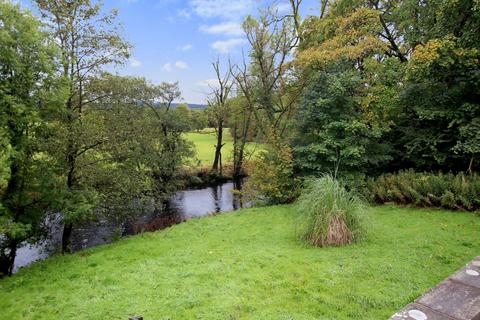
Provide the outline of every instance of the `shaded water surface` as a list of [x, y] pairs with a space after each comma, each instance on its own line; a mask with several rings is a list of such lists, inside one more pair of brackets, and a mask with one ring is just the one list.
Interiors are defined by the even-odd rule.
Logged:
[[[241, 196], [232, 191], [241, 189], [241, 182], [227, 182], [219, 185], [201, 189], [178, 191], [166, 205], [164, 210], [159, 211], [151, 209], [140, 212], [134, 220], [121, 222], [117, 224], [107, 221], [103, 221], [76, 226], [72, 234], [72, 251], [78, 251], [90, 247], [111, 242], [117, 237], [132, 235], [144, 232], [160, 230], [189, 219], [217, 213], [233, 211], [249, 205], [244, 203]], [[15, 261], [14, 273], [20, 268], [26, 266], [35, 261], [43, 259], [58, 251], [61, 241], [62, 229], [59, 221], [51, 221], [51, 237], [39, 244], [33, 245], [28, 244], [18, 249]]]

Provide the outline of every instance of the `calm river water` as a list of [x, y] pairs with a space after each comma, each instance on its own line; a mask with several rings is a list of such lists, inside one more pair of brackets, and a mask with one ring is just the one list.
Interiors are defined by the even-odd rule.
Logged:
[[[182, 222], [192, 218], [205, 216], [210, 214], [233, 211], [248, 206], [243, 201], [240, 195], [231, 192], [241, 189], [241, 183], [227, 182], [216, 186], [201, 189], [178, 191], [170, 200], [165, 210], [159, 212], [152, 210], [142, 213], [133, 221], [126, 221], [118, 225], [105, 221], [93, 224], [87, 224], [76, 227], [72, 234], [72, 247], [74, 251], [78, 251], [90, 247], [111, 242], [117, 235], [125, 236], [137, 234], [142, 232], [159, 230]], [[52, 230], [50, 238], [39, 244], [33, 245], [26, 245], [18, 249], [15, 261], [14, 273], [20, 268], [28, 265], [35, 261], [43, 259], [58, 251], [61, 241], [62, 229], [59, 221], [51, 221]]]

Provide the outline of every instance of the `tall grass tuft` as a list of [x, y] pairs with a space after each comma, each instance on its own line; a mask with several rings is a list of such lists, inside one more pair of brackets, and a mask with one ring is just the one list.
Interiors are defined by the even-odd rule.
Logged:
[[348, 191], [335, 179], [331, 176], [324, 176], [324, 177], [308, 181], [302, 194], [297, 201], [296, 205], [296, 209], [298, 213], [297, 222], [297, 237], [302, 240], [313, 245], [322, 247], [327, 246], [339, 246], [349, 244], [357, 241], [363, 233], [362, 221], [365, 210], [362, 202], [352, 193]]

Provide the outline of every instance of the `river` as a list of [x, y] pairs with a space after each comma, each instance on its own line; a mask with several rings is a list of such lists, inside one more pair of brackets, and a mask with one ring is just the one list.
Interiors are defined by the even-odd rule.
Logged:
[[[236, 210], [249, 205], [243, 201], [241, 196], [231, 191], [241, 189], [241, 182], [228, 182], [215, 186], [197, 189], [179, 191], [172, 196], [165, 209], [160, 212], [153, 210], [148, 210], [139, 214], [134, 220], [126, 221], [116, 224], [106, 221], [94, 223], [86, 223], [75, 227], [72, 234], [72, 250], [77, 251], [87, 248], [111, 242], [118, 238], [145, 232], [160, 230], [185, 221], [194, 218]], [[61, 240], [62, 230], [60, 222], [54, 220], [49, 222], [51, 226], [50, 236], [47, 240], [34, 245], [26, 244], [17, 250], [14, 267], [14, 272], [36, 261], [44, 259], [59, 251]]]

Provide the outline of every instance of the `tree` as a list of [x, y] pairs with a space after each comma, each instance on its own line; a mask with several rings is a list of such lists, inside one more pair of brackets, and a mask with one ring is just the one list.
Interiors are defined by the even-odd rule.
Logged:
[[259, 127], [265, 137], [274, 137], [281, 138], [288, 124], [288, 119], [293, 111], [294, 103], [300, 92], [301, 82], [296, 82], [289, 72], [288, 61], [298, 42], [298, 38], [294, 25], [295, 19], [291, 16], [279, 17], [276, 11], [271, 8], [267, 8], [258, 19], [248, 15], [243, 24], [243, 28], [250, 46], [250, 67], [243, 61], [243, 67], [235, 66], [234, 71], [238, 87], [251, 105]]
[[44, 33], [40, 31], [41, 23], [28, 12], [21, 10], [19, 6], [0, 1], [1, 26], [0, 31], [0, 212], [0, 275], [11, 275], [17, 248], [25, 241], [34, 241], [44, 235], [43, 225], [47, 210], [54, 207], [57, 196], [56, 191], [59, 185], [56, 159], [49, 154], [44, 142], [52, 133], [49, 121], [62, 100], [61, 91], [55, 80], [56, 57], [54, 49]]
[[178, 112], [182, 114], [185, 118], [190, 120], [191, 116], [191, 111], [188, 105], [189, 104], [183, 103], [179, 104], [174, 108], [178, 111]]
[[386, 72], [382, 67], [387, 66], [396, 71], [391, 52], [381, 35], [383, 28], [379, 11], [369, 7], [355, 6], [358, 2], [337, 1], [331, 4], [328, 12], [320, 17], [311, 17], [303, 24], [304, 38], [299, 49], [295, 63], [303, 78], [310, 83], [303, 95], [297, 116], [297, 134], [293, 141], [296, 169], [303, 174], [320, 174], [328, 172], [336, 176], [339, 172], [346, 173], [367, 172], [371, 173], [390, 158], [390, 150], [386, 144], [381, 143], [382, 136], [391, 129], [388, 116], [395, 105], [396, 90], [391, 91], [389, 86], [396, 86], [399, 79], [396, 72], [392, 75]]
[[208, 126], [208, 119], [207, 112], [204, 110], [197, 110], [193, 109], [190, 114], [191, 120], [192, 129], [198, 132], [199, 132], [204, 129]]
[[336, 178], [339, 172], [344, 173], [368, 172], [368, 170], [389, 159], [387, 146], [381, 143], [381, 138], [385, 128], [375, 123], [359, 102], [364, 94], [362, 90], [363, 79], [356, 71], [352, 70], [346, 65], [339, 64], [331, 66], [326, 72], [320, 72], [313, 80], [304, 95], [302, 106], [297, 115], [297, 127], [298, 132], [293, 142], [294, 146], [295, 163], [297, 172], [308, 175], [318, 175], [330, 173]]
[[476, 131], [479, 114], [478, 103], [478, 62], [478, 46], [479, 14], [473, 1], [465, 1], [431, 1], [421, 4], [416, 1], [402, 1], [396, 10], [392, 11], [392, 18], [404, 45], [408, 60], [405, 66], [405, 75], [401, 80], [402, 86], [398, 88], [399, 98], [399, 105], [392, 119], [392, 132], [386, 137], [395, 151], [392, 169], [414, 168], [420, 170], [473, 171], [475, 167], [475, 159], [478, 155]]
[[306, 39], [301, 45], [297, 58], [296, 64], [306, 72], [310, 69], [317, 70], [322, 68], [330, 63], [343, 60], [343, 62], [350, 65], [359, 71], [363, 71], [365, 59], [374, 57], [385, 52], [386, 47], [386, 43], [377, 37], [381, 27], [378, 19], [379, 13], [375, 10], [367, 8], [359, 8], [346, 15], [336, 13], [336, 10], [332, 10], [328, 15], [322, 18], [316, 17], [312, 17], [305, 22], [304, 35]]
[[479, 150], [478, 124], [480, 120], [479, 70], [480, 48], [476, 45], [467, 45], [462, 39], [446, 35], [443, 39], [432, 39], [425, 44], [417, 47], [407, 68], [406, 85], [401, 97], [403, 111], [396, 120], [396, 134], [402, 137], [393, 142], [399, 151], [404, 153], [401, 161], [422, 169], [435, 168], [456, 171], [473, 171], [476, 163], [474, 159], [480, 155]]
[[101, 73], [103, 67], [108, 65], [121, 63], [128, 57], [130, 46], [121, 37], [115, 20], [117, 15], [116, 10], [103, 15], [101, 3], [93, 3], [89, 0], [61, 0], [57, 1], [41, 0], [35, 0], [44, 21], [48, 24], [62, 57], [60, 72], [67, 84], [67, 96], [64, 115], [61, 120], [65, 129], [61, 134], [64, 136], [64, 143], [58, 143], [66, 147], [59, 150], [59, 159], [64, 159], [64, 170], [66, 178], [66, 185], [62, 212], [64, 220], [64, 227], [62, 243], [62, 251], [70, 251], [70, 239], [74, 223], [88, 217], [97, 202], [98, 196], [94, 186], [88, 184], [88, 174], [92, 173], [92, 169], [87, 157], [94, 153], [106, 140], [96, 134], [99, 126], [95, 123], [98, 119], [88, 115], [89, 105], [103, 97], [88, 91], [90, 81]]
[[155, 172], [157, 185], [159, 193], [169, 194], [162, 186], [169, 186], [169, 182], [174, 179], [177, 169], [183, 162], [183, 157], [178, 155], [190, 152], [190, 146], [183, 137], [184, 133], [190, 130], [190, 125], [189, 118], [184, 116], [181, 110], [171, 110], [172, 105], [175, 100], [181, 99], [181, 92], [179, 88], [178, 82], [172, 83], [164, 82], [157, 86], [150, 86], [150, 96], [141, 102], [150, 108], [157, 120], [157, 123], [161, 126], [163, 135], [162, 140], [162, 158], [166, 160], [161, 168], [157, 166]]
[[[419, 170], [459, 170], [474, 171], [478, 155], [478, 84], [478, 47], [479, 13], [473, 1], [444, 1], [436, 0], [427, 2], [390, 0], [351, 1], [337, 0], [329, 3], [326, 14], [306, 19], [301, 25], [302, 39], [294, 63], [308, 81], [326, 77], [334, 82], [335, 74], [341, 79], [344, 73], [356, 71], [352, 79], [360, 77], [357, 88], [350, 87], [348, 96], [356, 109], [332, 120], [349, 118], [365, 125], [377, 134], [368, 139], [384, 157], [366, 155], [362, 158], [382, 160], [367, 166], [358, 164], [361, 168], [378, 172], [411, 168]], [[307, 91], [300, 112], [304, 118], [299, 123], [300, 132], [298, 137], [303, 137], [309, 129], [314, 136], [324, 132], [335, 120], [318, 127], [314, 122], [306, 124], [307, 115], [318, 117], [323, 112], [321, 108], [310, 109], [313, 104], [325, 106], [327, 99], [331, 101], [336, 99], [335, 91], [345, 86], [331, 87], [330, 92], [312, 85]], [[325, 139], [312, 139], [312, 144], [305, 143], [305, 139], [297, 139], [296, 156], [303, 154], [296, 163], [308, 171], [321, 163], [315, 153], [326, 151], [318, 146]], [[385, 143], [378, 145], [379, 133]], [[342, 103], [337, 108], [345, 108], [348, 104]]]
[[250, 202], [264, 204], [280, 204], [291, 203], [298, 197], [299, 189], [299, 182], [297, 177], [295, 176], [292, 150], [290, 146], [283, 142], [275, 141], [266, 145], [259, 151], [254, 163], [254, 167], [242, 191]]
[[256, 134], [252, 132], [252, 123], [253, 113], [249, 103], [243, 96], [238, 96], [230, 99], [231, 113], [230, 111], [229, 122], [230, 132], [233, 139], [233, 178], [240, 178], [245, 175], [244, 168], [245, 156], [246, 158], [245, 148], [248, 141]]
[[211, 87], [211, 91], [212, 91], [208, 100], [208, 105], [207, 112], [212, 123], [214, 124], [217, 141], [216, 140], [214, 160], [212, 166], [212, 170], [213, 172], [222, 174], [222, 154], [221, 152], [224, 145], [223, 140], [223, 134], [224, 126], [227, 120], [227, 116], [229, 112], [229, 102], [228, 100], [231, 93], [232, 86], [231, 75], [229, 71], [224, 75], [221, 74], [219, 62], [218, 60], [212, 63], [212, 65], [215, 71], [217, 79], [216, 85]]
[[[110, 74], [103, 74], [101, 78], [96, 79], [94, 91], [105, 97], [95, 103], [95, 117], [104, 119], [104, 134], [108, 143], [104, 143], [99, 150], [103, 156], [96, 155], [97, 163], [102, 164], [104, 181], [94, 183], [101, 186], [102, 204], [122, 212], [128, 211], [135, 212], [131, 206], [142, 201], [154, 199], [157, 206], [161, 207], [166, 199], [176, 190], [179, 184], [178, 174], [179, 168], [192, 154], [192, 146], [182, 135], [190, 129], [190, 119], [184, 114], [189, 109], [181, 108], [171, 108], [171, 99], [165, 102], [162, 97], [171, 96], [171, 91], [178, 91], [178, 86], [167, 84], [153, 85], [143, 78], [115, 76]], [[124, 210], [118, 210], [121, 204]], [[114, 218], [121, 219], [124, 215]], [[93, 176], [99, 176], [98, 172]]]
[[162, 107], [163, 107], [168, 111], [169, 111], [171, 107], [173, 102], [181, 98], [181, 92], [179, 88], [179, 83], [177, 82], [172, 83], [166, 82], [164, 82], [159, 85], [158, 89], [160, 102]]
[[[245, 99], [247, 115], [244, 119], [248, 120], [245, 124], [249, 124], [248, 113], [251, 112], [264, 141], [269, 146], [257, 157], [255, 168], [245, 188], [246, 192], [255, 193], [266, 202], [281, 203], [292, 201], [296, 192], [296, 182], [293, 177], [291, 149], [286, 142], [286, 133], [295, 109], [295, 103], [301, 93], [303, 82], [296, 77], [289, 62], [293, 52], [300, 40], [298, 6], [302, 1], [291, 1], [293, 13], [285, 16], [279, 16], [278, 11], [273, 8], [268, 8], [262, 12], [258, 18], [250, 16], [246, 18], [243, 24], [243, 28], [250, 46], [250, 62], [249, 66], [243, 58], [243, 64], [234, 66], [231, 72], [234, 76], [240, 95]], [[243, 146], [237, 144], [237, 170], [240, 170], [243, 159]], [[247, 133], [249, 128], [244, 128], [243, 134]]]

